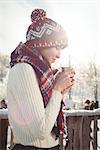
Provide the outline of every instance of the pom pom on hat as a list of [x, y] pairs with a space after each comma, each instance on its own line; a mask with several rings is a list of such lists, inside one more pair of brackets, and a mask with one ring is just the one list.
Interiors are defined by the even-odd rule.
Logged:
[[38, 21], [39, 20], [44, 20], [46, 17], [46, 11], [45, 11], [42, 9], [36, 9], [32, 11], [31, 16], [31, 21], [34, 22]]
[[47, 18], [46, 13], [47, 12], [42, 9], [36, 9], [32, 11], [31, 15], [31, 19], [32, 23], [29, 27], [27, 31], [26, 37], [26, 41], [29, 42], [31, 41], [33, 48], [39, 48], [56, 47], [62, 49], [66, 47], [68, 44], [68, 42], [66, 34], [61, 25], [60, 25], [56, 22], [53, 20], [49, 18]]

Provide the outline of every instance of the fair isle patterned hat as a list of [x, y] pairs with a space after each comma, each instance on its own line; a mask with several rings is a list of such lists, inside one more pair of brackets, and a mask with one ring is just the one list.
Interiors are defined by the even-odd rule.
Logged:
[[58, 48], [63, 49], [67, 46], [68, 42], [66, 34], [62, 27], [57, 23], [51, 19], [46, 17], [46, 12], [42, 9], [35, 9], [31, 14], [31, 19], [32, 23], [29, 27], [26, 35], [26, 42], [31, 41], [32, 45], [32, 47], [37, 48], [45, 48], [54, 47]]

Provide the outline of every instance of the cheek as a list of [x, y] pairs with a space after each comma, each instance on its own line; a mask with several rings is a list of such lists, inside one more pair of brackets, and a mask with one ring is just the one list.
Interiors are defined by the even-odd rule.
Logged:
[[50, 58], [54, 56], [54, 53], [50, 52], [48, 53], [47, 54], [47, 58]]
[[55, 50], [56, 51], [51, 51], [49, 54], [50, 57], [52, 57], [56, 56], [58, 52]]
[[55, 49], [49, 49], [47, 52], [46, 50], [44, 54], [47, 59], [49, 59], [54, 58], [58, 55], [59, 51]]

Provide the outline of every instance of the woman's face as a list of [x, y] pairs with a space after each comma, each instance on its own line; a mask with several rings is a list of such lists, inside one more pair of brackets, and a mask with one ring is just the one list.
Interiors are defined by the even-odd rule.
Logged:
[[57, 49], [54, 47], [50, 48], [48, 48], [40, 50], [41, 55], [47, 60], [49, 64], [50, 64], [54, 63], [57, 58], [60, 58], [60, 54], [61, 50], [59, 49]]

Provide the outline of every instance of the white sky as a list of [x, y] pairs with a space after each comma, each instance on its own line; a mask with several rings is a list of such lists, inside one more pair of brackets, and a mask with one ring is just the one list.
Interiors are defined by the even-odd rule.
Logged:
[[20, 41], [25, 42], [25, 38], [27, 29], [30, 24], [31, 23], [30, 18], [31, 11], [35, 8], [43, 8], [47, 11], [48, 17], [50, 17], [61, 24], [65, 29], [68, 35], [69, 43], [68, 49], [64, 50], [64, 51], [62, 55], [62, 59], [61, 59], [63, 63], [67, 63], [68, 59], [68, 55], [71, 55], [73, 65], [75, 63], [85, 62], [84, 63], [91, 58], [95, 57], [96, 61], [100, 66], [100, 41], [99, 43], [100, 37], [100, 1], [98, 0], [0, 0], [0, 52], [3, 53], [9, 54], [13, 51]]

